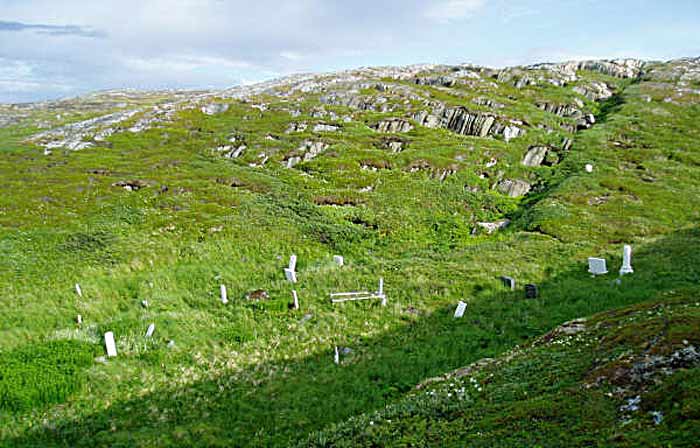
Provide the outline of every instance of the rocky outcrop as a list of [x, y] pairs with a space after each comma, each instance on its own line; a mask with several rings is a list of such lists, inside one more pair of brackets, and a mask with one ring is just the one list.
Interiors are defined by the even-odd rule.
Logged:
[[316, 124], [313, 129], [313, 132], [336, 132], [340, 130], [339, 126], [323, 124]]
[[209, 115], [214, 115], [226, 112], [229, 108], [229, 105], [224, 103], [211, 103], [203, 106], [201, 108], [202, 113]]
[[534, 146], [529, 149], [522, 161], [522, 165], [533, 167], [540, 166], [543, 162], [549, 150], [549, 148], [545, 146]]
[[285, 133], [290, 134], [290, 133], [303, 132], [307, 129], [308, 125], [305, 123], [291, 123], [285, 132]]
[[477, 222], [477, 228], [483, 229], [487, 234], [491, 234], [499, 230], [505, 229], [510, 225], [511, 221], [507, 219], [495, 222]]
[[492, 114], [477, 112], [472, 112], [463, 107], [448, 108], [444, 107], [439, 107], [434, 110], [432, 114], [425, 111], [418, 112], [414, 117], [415, 121], [424, 126], [432, 128], [444, 128], [459, 134], [481, 137], [494, 136], [501, 136], [507, 141], [522, 135], [526, 132], [514, 123], [514, 121], [506, 122]]
[[556, 73], [570, 76], [575, 74], [577, 71], [582, 70], [592, 71], [619, 78], [636, 78], [640, 76], [645, 64], [644, 62], [636, 59], [616, 59], [614, 60], [599, 60], [575, 61], [560, 63], [548, 63], [532, 65], [527, 68], [532, 69], [547, 70]]
[[291, 168], [303, 161], [308, 161], [313, 159], [325, 151], [329, 145], [323, 142], [317, 141], [314, 142], [310, 141], [306, 141], [289, 157], [285, 158], [284, 163], [287, 168]]
[[497, 188], [500, 192], [514, 198], [523, 196], [527, 194], [531, 189], [531, 184], [525, 181], [521, 180], [514, 180], [506, 179], [497, 184]]
[[496, 109], [504, 108], [505, 106], [504, 104], [496, 102], [489, 98], [481, 97], [477, 98], [475, 98], [471, 101], [475, 104], [482, 106], [484, 106]]
[[541, 103], [537, 103], [537, 107], [545, 111], [562, 117], [577, 118], [583, 117], [583, 112], [576, 105], [568, 104], [562, 104], [542, 102]]
[[371, 127], [378, 132], [387, 133], [403, 133], [411, 131], [413, 129], [413, 125], [408, 121], [403, 119], [397, 118], [383, 120]]
[[591, 82], [573, 87], [573, 91], [583, 96], [592, 101], [598, 101], [603, 100], [609, 98], [613, 96], [613, 92], [608, 85], [602, 82], [595, 81], [591, 81]]

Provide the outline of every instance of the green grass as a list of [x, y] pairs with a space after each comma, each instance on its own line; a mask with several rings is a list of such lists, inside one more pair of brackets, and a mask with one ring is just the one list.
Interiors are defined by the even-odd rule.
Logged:
[[[507, 143], [419, 127], [401, 136], [406, 150], [394, 155], [382, 147], [384, 137], [364, 125], [386, 116], [402, 116], [405, 111], [383, 114], [325, 106], [327, 111], [354, 115], [339, 133], [284, 134], [290, 122], [332, 122], [308, 116], [317, 97], [253, 98], [271, 103], [263, 113], [235, 100], [226, 113], [208, 117], [195, 110], [180, 112], [174, 122], [139, 134], [117, 133], [104, 145], [76, 152], [55, 151], [50, 157], [20, 142], [29, 132], [1, 129], [0, 262], [0, 361], [25, 352], [31, 365], [43, 365], [35, 354], [48, 340], [80, 345], [64, 376], [55, 376], [66, 392], [43, 401], [31, 399], [0, 411], [0, 446], [284, 446], [305, 441], [311, 432], [316, 443], [351, 432], [355, 442], [435, 445], [440, 440], [463, 441], [470, 430], [448, 404], [415, 403], [432, 417], [430, 428], [409, 412], [400, 440], [392, 433], [363, 436], [352, 416], [382, 412], [425, 379], [528, 343], [565, 321], [649, 301], [664, 303], [682, 289], [688, 298], [697, 292], [699, 262], [697, 133], [698, 106], [642, 101], [649, 83], [631, 84], [606, 78], [620, 93], [608, 106], [586, 104], [604, 118], [595, 128], [576, 134], [573, 149], [554, 167], [526, 168], [520, 162], [530, 144], [559, 144], [565, 132], [548, 133], [535, 124], [557, 126], [561, 120], [536, 108], [535, 101], [572, 101], [570, 89], [528, 87], [522, 90], [501, 83], [496, 90], [476, 93], [510, 105], [502, 114], [530, 122], [527, 135]], [[501, 437], [512, 445], [537, 445], [579, 428], [572, 445], [608, 440], [616, 406], [600, 396], [568, 392], [593, 354], [579, 358], [544, 345], [531, 360], [508, 373], [511, 399], [531, 387], [542, 392], [526, 404], [488, 408], [497, 397], [469, 403], [473, 413], [485, 408], [482, 424], [491, 431], [484, 445]], [[617, 271], [623, 242], [634, 244], [634, 275], [614, 286], [612, 277], [592, 278], [585, 272], [588, 256], [606, 256], [611, 272]], [[374, 288], [382, 275], [390, 301], [385, 308], [376, 303], [329, 304], [329, 292]], [[307, 139], [330, 144], [324, 154], [287, 170], [280, 161]], [[502, 178], [524, 178], [536, 186], [524, 200], [505, 197], [491, 187]], [[297, 254], [301, 311], [288, 310], [292, 290], [282, 272], [291, 253]], [[226, 160], [213, 151], [235, 132], [249, 147], [239, 160]], [[76, 361], [102, 355], [103, 332], [114, 331], [120, 356], [104, 363]], [[476, 222], [512, 218], [510, 229], [493, 235], [471, 234]], [[683, 412], [668, 411], [669, 440], [684, 441]], [[413, 86], [425, 95], [472, 105], [470, 100], [428, 87]], [[672, 379], [687, 388], [690, 412], [698, 399], [692, 378], [680, 374]], [[542, 422], [530, 436], [522, 426], [527, 412], [538, 413]], [[541, 298], [526, 301], [520, 288], [531, 281], [540, 285]], [[546, 369], [562, 372], [562, 384], [536, 383]], [[147, 182], [147, 187], [131, 193], [112, 185], [123, 180]], [[451, 318], [457, 300], [469, 301], [468, 313], [462, 321]], [[520, 289], [505, 292], [497, 276], [515, 276]], [[337, 367], [332, 361], [335, 345], [352, 349]], [[248, 167], [263, 151], [271, 158], [264, 168]], [[454, 168], [456, 173], [440, 183], [433, 170]], [[218, 300], [220, 284], [227, 285], [230, 303], [225, 306]], [[248, 293], [266, 290], [269, 300], [247, 300]], [[591, 421], [575, 417], [582, 399]], [[340, 269], [331, 261], [334, 254], [344, 255], [347, 265]], [[148, 324], [157, 325], [153, 339], [143, 338]], [[294, 118], [283, 110], [300, 107], [304, 115]], [[360, 168], [367, 163], [386, 167], [375, 172]], [[595, 163], [594, 174], [584, 173], [584, 163]], [[82, 314], [84, 326], [75, 328], [75, 315]], [[23, 397], [38, 393], [29, 383]], [[82, 286], [83, 298], [74, 293], [75, 282]], [[14, 363], [0, 362], [2, 373]]]

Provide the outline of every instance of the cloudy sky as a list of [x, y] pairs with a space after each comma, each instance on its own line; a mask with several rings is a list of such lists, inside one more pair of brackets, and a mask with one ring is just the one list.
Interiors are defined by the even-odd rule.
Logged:
[[217, 88], [263, 80], [295, 72], [322, 71], [373, 65], [395, 65], [427, 62], [448, 63], [468, 62], [496, 66], [567, 59], [629, 57], [664, 59], [700, 54], [700, 0], [253, 0], [0, 0], [0, 102], [30, 101], [71, 96], [95, 90], [115, 88]]

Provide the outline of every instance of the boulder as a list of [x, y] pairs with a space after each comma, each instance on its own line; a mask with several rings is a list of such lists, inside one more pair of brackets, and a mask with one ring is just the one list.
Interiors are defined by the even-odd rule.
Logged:
[[549, 148], [545, 146], [534, 146], [530, 147], [523, 160], [522, 164], [526, 166], [536, 167], [541, 165], [545, 159], [549, 150]]
[[411, 131], [413, 129], [413, 125], [405, 119], [395, 118], [383, 120], [373, 126], [376, 131], [386, 133], [403, 133]]
[[506, 194], [511, 197], [520, 197], [526, 195], [531, 189], [531, 184], [525, 181], [521, 180], [513, 180], [507, 179], [500, 182], [497, 186], [497, 188], [501, 193]]
[[201, 107], [202, 114], [210, 115], [214, 115], [226, 112], [229, 108], [229, 105], [224, 103], [211, 103]]

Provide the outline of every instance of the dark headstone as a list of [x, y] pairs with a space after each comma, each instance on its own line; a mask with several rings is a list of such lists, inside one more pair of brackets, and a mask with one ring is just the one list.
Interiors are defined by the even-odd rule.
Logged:
[[510, 289], [511, 290], [515, 290], [515, 281], [513, 278], [506, 276], [501, 276], [500, 279], [505, 287]]
[[525, 286], [525, 295], [527, 299], [533, 299], [538, 297], [538, 289], [536, 285], [532, 284], [528, 284], [526, 285]]

